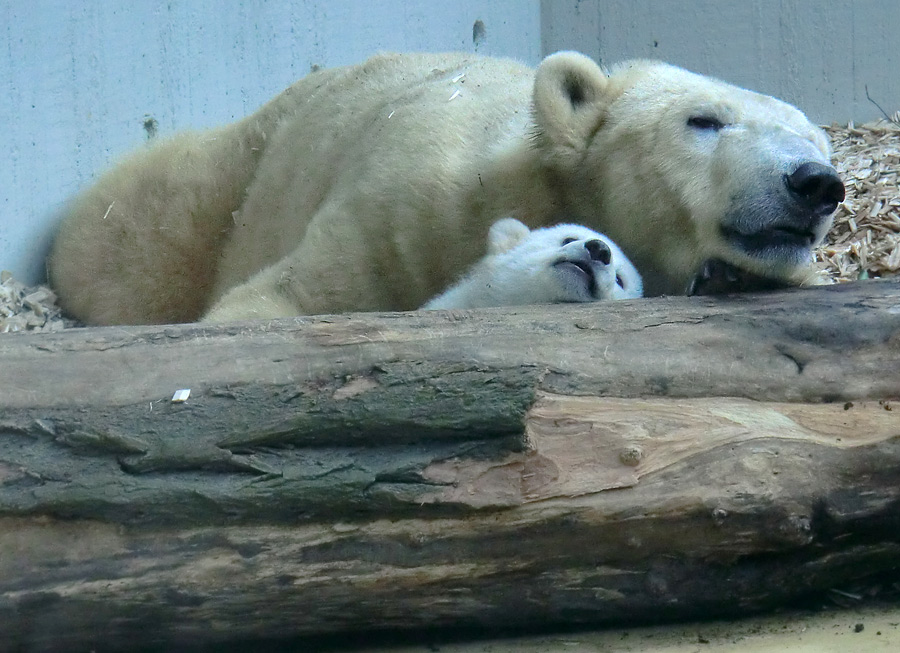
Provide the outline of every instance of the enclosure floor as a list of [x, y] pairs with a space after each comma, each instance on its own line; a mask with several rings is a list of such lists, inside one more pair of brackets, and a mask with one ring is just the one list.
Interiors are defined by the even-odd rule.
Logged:
[[845, 653], [852, 651], [871, 653], [900, 651], [900, 606], [832, 610], [816, 613], [787, 612], [756, 618], [640, 628], [618, 629], [446, 644], [432, 641], [391, 648], [355, 649], [355, 653], [513, 653], [588, 653]]

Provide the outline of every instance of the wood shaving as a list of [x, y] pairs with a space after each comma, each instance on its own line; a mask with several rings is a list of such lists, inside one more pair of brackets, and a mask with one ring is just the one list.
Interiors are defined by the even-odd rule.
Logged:
[[[890, 276], [900, 273], [900, 121], [897, 116], [893, 121], [883, 120], [868, 124], [824, 127], [832, 141], [834, 152], [833, 161], [846, 186], [846, 197], [835, 213], [834, 223], [823, 244], [815, 252], [816, 266], [822, 275], [836, 282]], [[80, 326], [77, 322], [62, 317], [52, 290], [46, 286], [27, 287], [14, 279], [10, 272], [0, 272], [0, 333], [56, 331], [66, 327]]]
[[56, 304], [56, 295], [51, 289], [44, 285], [28, 287], [14, 279], [10, 272], [3, 270], [0, 274], [0, 333], [57, 331], [69, 326], [74, 326], [75, 322], [64, 318]]
[[851, 123], [846, 126], [833, 125], [825, 128], [831, 138], [834, 151], [833, 161], [845, 184], [846, 198], [836, 211], [833, 226], [822, 245], [816, 252], [816, 265], [831, 280], [839, 282], [896, 275], [900, 270], [900, 124], [883, 120], [875, 123], [857, 126]]

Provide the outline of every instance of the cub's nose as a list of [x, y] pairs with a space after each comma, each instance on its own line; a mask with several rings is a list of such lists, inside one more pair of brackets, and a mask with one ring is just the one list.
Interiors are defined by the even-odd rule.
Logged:
[[845, 188], [835, 169], [817, 162], [808, 162], [801, 165], [792, 173], [785, 176], [785, 183], [794, 196], [814, 214], [823, 216], [828, 215], [834, 211], [845, 196]]
[[584, 246], [589, 253], [591, 260], [600, 262], [605, 265], [609, 265], [611, 258], [611, 250], [605, 242], [597, 239], [593, 239], [585, 242]]

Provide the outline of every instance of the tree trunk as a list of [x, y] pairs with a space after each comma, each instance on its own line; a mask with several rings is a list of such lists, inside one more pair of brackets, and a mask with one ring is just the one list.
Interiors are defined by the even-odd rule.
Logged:
[[[661, 298], [628, 302], [475, 311], [321, 316], [234, 325], [104, 328], [0, 337], [0, 651], [100, 649], [206, 644], [390, 628], [505, 627], [686, 618], [758, 610], [899, 567], [900, 553], [900, 416], [900, 297], [900, 284], [896, 280], [725, 298]], [[192, 390], [186, 402], [170, 401], [178, 389]]]

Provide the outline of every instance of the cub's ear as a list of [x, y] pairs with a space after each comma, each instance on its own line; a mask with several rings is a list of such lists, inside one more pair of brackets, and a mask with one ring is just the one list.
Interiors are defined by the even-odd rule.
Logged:
[[512, 218], [503, 218], [494, 223], [489, 230], [488, 239], [488, 254], [493, 255], [500, 254], [508, 251], [512, 249], [527, 238], [530, 233], [529, 228], [521, 222]]
[[563, 163], [576, 163], [600, 121], [607, 102], [606, 93], [609, 83], [608, 76], [593, 60], [577, 52], [560, 52], [544, 58], [537, 71], [534, 86], [533, 105], [537, 144], [551, 159]]

